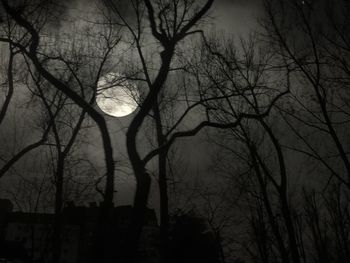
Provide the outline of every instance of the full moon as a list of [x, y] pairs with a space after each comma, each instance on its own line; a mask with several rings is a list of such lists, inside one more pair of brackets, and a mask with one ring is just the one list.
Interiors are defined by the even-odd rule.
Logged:
[[97, 91], [96, 102], [100, 109], [105, 113], [111, 116], [116, 117], [123, 117], [128, 115], [135, 111], [138, 106], [139, 94], [138, 90], [136, 86], [129, 82], [122, 76], [116, 73], [109, 73], [104, 76], [100, 78], [97, 84]]

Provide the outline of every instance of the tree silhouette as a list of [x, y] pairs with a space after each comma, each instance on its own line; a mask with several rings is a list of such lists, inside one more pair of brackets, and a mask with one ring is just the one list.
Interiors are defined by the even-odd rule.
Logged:
[[212, 263], [220, 263], [219, 254], [219, 245], [214, 237], [214, 233], [210, 232], [203, 219], [194, 215], [193, 213], [174, 215], [171, 220], [172, 221], [169, 235], [170, 241], [170, 262], [185, 262], [183, 263], [198, 261]]

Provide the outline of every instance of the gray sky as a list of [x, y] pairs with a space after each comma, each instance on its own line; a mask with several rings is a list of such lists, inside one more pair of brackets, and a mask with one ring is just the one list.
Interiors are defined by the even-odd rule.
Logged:
[[212, 12], [215, 19], [215, 23], [218, 29], [223, 29], [226, 34], [233, 35], [246, 34], [252, 30], [257, 30], [257, 18], [262, 15], [262, 0], [215, 0], [214, 3]]
[[[262, 10], [261, 0], [215, 0], [210, 16], [214, 18], [211, 22], [215, 30], [222, 31], [226, 35], [235, 37], [244, 36], [248, 33], [257, 28], [257, 24], [256, 19], [261, 16]], [[205, 175], [210, 164], [210, 152], [207, 145], [200, 140], [200, 136], [196, 138], [186, 139], [176, 144], [180, 158], [187, 160], [187, 173], [191, 175], [198, 174]], [[133, 115], [119, 119], [106, 116], [106, 117], [113, 141], [114, 153], [116, 160], [122, 159], [122, 157], [126, 157], [125, 144], [125, 130]], [[67, 1], [69, 4], [66, 16], [69, 20], [78, 17], [88, 17], [97, 12], [93, 4], [92, 0], [78, 0], [71, 2]], [[118, 191], [117, 198], [119, 204], [128, 203], [132, 201], [133, 187], [133, 176], [126, 176], [117, 172], [116, 189]], [[99, 133], [94, 129], [90, 131], [91, 141], [86, 150], [91, 159], [95, 161], [103, 168], [103, 154], [100, 145]], [[157, 207], [157, 191], [154, 189], [150, 202], [151, 206]], [[29, 135], [28, 138], [22, 138], [25, 142], [31, 139]], [[21, 97], [21, 92], [19, 89], [16, 95]], [[8, 133], [8, 131], [3, 132], [3, 134]]]

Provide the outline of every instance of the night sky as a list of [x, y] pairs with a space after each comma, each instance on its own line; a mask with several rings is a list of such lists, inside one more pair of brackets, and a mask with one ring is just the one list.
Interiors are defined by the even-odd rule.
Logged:
[[[87, 249], [92, 262], [116, 263], [116, 257], [135, 260], [142, 245], [153, 245], [163, 263], [194, 263], [201, 255], [203, 263], [233, 262], [237, 263], [260, 262], [265, 263], [350, 262], [350, 136], [350, 2], [333, 0], [305, 1], [293, 0], [213, 0], [194, 0], [145, 0], [132, 2], [125, 0], [81, 0], [52, 2], [41, 2], [35, 12], [0, 0], [0, 87], [0, 104], [6, 105], [6, 94], [10, 94], [12, 75], [14, 92], [4, 119], [0, 124], [0, 173], [0, 205], [12, 202], [16, 212], [7, 215], [29, 215], [38, 218], [38, 211], [53, 219], [49, 222], [53, 253], [51, 263], [61, 263], [64, 226], [68, 226], [65, 215], [83, 211], [78, 238]], [[98, 83], [121, 87], [123, 83], [131, 83], [132, 90], [137, 89], [137, 101], [141, 106], [129, 115], [118, 118], [104, 113], [102, 105], [110, 107], [100, 96], [106, 95]], [[14, 155], [26, 146], [38, 141], [39, 146], [25, 155], [5, 173], [1, 173]], [[125, 216], [116, 212], [119, 205], [124, 205]], [[143, 241], [148, 234], [154, 234], [153, 242]], [[7, 227], [3, 218], [0, 213], [0, 227]], [[117, 77], [119, 84], [109, 82], [111, 76]], [[7, 71], [14, 57], [13, 71]], [[215, 258], [212, 262], [206, 252]]]
[[[244, 1], [240, 0], [220, 0], [215, 2], [211, 11], [206, 30], [209, 32], [216, 31], [233, 38], [246, 37], [251, 31], [256, 31], [258, 20], [262, 13], [261, 1], [257, 0]], [[31, 132], [37, 125], [36, 116], [41, 113], [37, 108], [30, 106], [30, 96], [24, 86], [15, 89], [15, 99], [10, 108], [0, 136], [3, 146], [3, 151], [14, 152], [17, 147], [22, 146], [36, 139], [35, 132]], [[110, 131], [113, 142], [115, 160], [117, 160], [117, 169], [121, 169], [121, 173], [116, 172], [116, 186], [117, 193], [115, 199], [118, 204], [128, 204], [132, 202], [134, 179], [130, 169], [126, 168], [125, 160], [127, 156], [125, 146], [125, 132], [133, 114], [122, 118], [116, 118], [105, 115]], [[211, 164], [212, 147], [203, 142], [201, 133], [197, 137], [180, 140], [172, 147], [176, 150], [180, 160], [185, 159], [185, 169], [180, 172], [185, 181], [194, 179], [198, 176], [211, 180], [209, 169]], [[96, 11], [94, 2], [89, 0], [66, 1], [67, 8], [61, 21], [56, 21], [53, 25], [53, 30], [63, 32], [71, 30], [71, 20], [78, 28], [86, 19], [86, 14], [89, 14], [89, 20], [98, 19], [98, 15]], [[92, 160], [95, 167], [101, 174], [104, 168], [103, 155], [97, 129], [92, 127], [87, 133], [89, 144], [81, 149], [83, 155]], [[25, 158], [18, 163], [13, 171], [21, 176], [36, 176], [38, 169], [40, 150], [35, 150], [33, 154], [36, 158], [31, 157]], [[4, 197], [8, 196], [8, 191], [15, 192], [17, 188], [12, 189], [13, 185], [18, 185], [13, 180], [17, 182], [16, 177], [7, 176], [1, 182], [1, 186], [6, 190], [10, 185], [10, 190], [0, 191]], [[157, 192], [155, 187], [150, 196], [150, 206], [156, 208], [158, 204]], [[189, 117], [196, 121], [197, 116], [195, 114]], [[122, 160], [121, 168], [118, 168], [118, 160]], [[209, 152], [207, 147], [211, 148]]]

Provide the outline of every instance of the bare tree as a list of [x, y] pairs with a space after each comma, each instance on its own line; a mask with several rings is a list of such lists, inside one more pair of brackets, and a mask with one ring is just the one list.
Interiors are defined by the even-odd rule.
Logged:
[[[97, 111], [91, 104], [82, 97], [72, 88], [66, 83], [60, 80], [58, 76], [55, 76], [45, 64], [41, 56], [40, 45], [41, 36], [40, 35], [40, 31], [44, 25], [42, 21], [46, 17], [42, 17], [43, 13], [50, 14], [50, 3], [40, 2], [36, 5], [30, 5], [26, 11], [26, 6], [12, 6], [5, 0], [2, 3], [3, 7], [8, 15], [16, 22], [18, 26], [22, 28], [26, 33], [30, 40], [29, 46], [18, 40], [5, 37], [1, 37], [1, 42], [12, 43], [23, 54], [29, 59], [39, 74], [44, 78], [54, 87], [65, 94], [75, 103], [87, 112], [87, 113], [96, 123], [100, 130], [104, 149], [106, 164], [106, 174], [105, 205], [107, 207], [111, 207], [112, 203], [114, 188], [114, 164], [111, 144], [109, 135], [105, 120], [102, 114]], [[103, 55], [99, 58], [101, 62], [99, 67], [97, 67], [97, 76], [94, 81], [92, 97], [96, 97], [96, 88], [99, 77], [103, 69], [103, 66], [106, 61], [109, 54], [118, 41], [110, 39]], [[34, 20], [32, 16], [30, 21], [28, 14], [33, 14]], [[61, 59], [61, 63], [65, 64], [65, 61]], [[83, 82], [77, 82], [83, 86]], [[56, 58], [50, 58], [54, 60]], [[23, 12], [18, 12], [20, 10]]]
[[[104, 116], [94, 107], [98, 80], [104, 72], [105, 66], [109, 61], [111, 52], [119, 42], [118, 28], [104, 25], [105, 32], [100, 32], [102, 38], [98, 39], [95, 47], [100, 49], [92, 51], [82, 46], [82, 52], [87, 50], [87, 54], [79, 54], [79, 47], [68, 41], [71, 45], [71, 52], [66, 53], [51, 49], [51, 46], [46, 43], [48, 38], [44, 32], [49, 26], [48, 20], [52, 18], [55, 5], [48, 1], [39, 1], [30, 4], [26, 3], [16, 5], [16, 3], [11, 4], [7, 1], [2, 1], [2, 5], [6, 13], [11, 20], [25, 35], [25, 40], [6, 36], [0, 37], [2, 42], [9, 43], [22, 53], [38, 76], [46, 81], [50, 87], [65, 97], [81, 108], [81, 114], [77, 124], [74, 124], [71, 137], [63, 147], [57, 132], [54, 131], [58, 153], [57, 177], [58, 183], [56, 205], [58, 217], [62, 206], [62, 177], [64, 169], [64, 161], [72, 146], [79, 131], [82, 122], [86, 113], [97, 125], [101, 133], [106, 165], [106, 181], [103, 195], [104, 200], [98, 224], [100, 229], [96, 231], [95, 254], [105, 255], [107, 244], [112, 244], [107, 240], [110, 235], [109, 229], [111, 225], [114, 189], [114, 165], [113, 154], [110, 137]], [[70, 73], [72, 81], [66, 81], [61, 75], [65, 72]], [[41, 141], [46, 141], [49, 130], [47, 129]], [[48, 104], [46, 94], [42, 94], [40, 98], [45, 98], [47, 106]], [[83, 66], [85, 61], [91, 67], [87, 69]], [[88, 75], [90, 82], [84, 80]], [[49, 128], [53, 127], [53, 119]], [[61, 42], [66, 44], [65, 39]], [[56, 228], [59, 229], [59, 223]]]
[[[8, 48], [8, 52], [4, 52], [3, 57], [5, 63], [7, 63], [4, 68], [5, 73], [1, 86], [6, 94], [2, 106], [0, 113], [0, 123], [3, 124], [4, 119], [11, 103], [14, 99], [14, 94], [17, 84], [23, 83], [26, 75], [21, 72], [26, 72], [26, 69], [21, 64], [22, 62], [20, 54], [20, 50], [11, 43], [5, 43], [1, 46], [4, 51]], [[42, 135], [40, 139], [25, 146], [12, 156], [2, 156], [3, 163], [0, 172], [0, 177], [4, 176], [4, 174], [28, 153], [40, 146], [46, 141], [48, 133], [52, 125], [48, 124], [48, 126], [43, 127]], [[9, 17], [9, 16], [5, 14], [3, 19], [3, 23], [1, 23], [1, 35], [10, 39], [22, 39], [24, 45], [27, 45], [27, 41], [24, 34], [22, 34], [16, 25]], [[6, 128], [3, 125], [2, 129]]]
[[37, 92], [35, 95], [39, 97], [47, 113], [47, 118], [52, 122], [53, 144], [49, 140], [48, 144], [53, 146], [55, 153], [51, 158], [56, 159], [55, 164], [53, 164], [54, 175], [53, 178], [55, 189], [55, 197], [54, 214], [55, 216], [53, 228], [53, 252], [52, 254], [53, 262], [60, 262], [62, 240], [61, 239], [63, 227], [62, 217], [64, 185], [66, 160], [69, 155], [74, 144], [76, 143], [78, 134], [81, 131], [86, 112], [83, 110], [74, 117], [74, 108], [73, 108], [67, 104], [67, 98], [58, 92], [57, 91], [51, 96], [43, 88], [44, 84], [40, 83], [40, 76], [36, 78], [31, 71], [31, 76], [36, 85]]
[[[294, 1], [288, 2], [282, 1], [278, 3], [266, 3], [267, 18], [264, 25], [269, 42], [280, 58], [280, 65], [286, 65], [290, 68], [294, 86], [291, 99], [293, 106], [281, 108], [289, 125], [304, 147], [290, 147], [307, 155], [324, 167], [331, 177], [335, 177], [348, 186], [350, 168], [345, 140], [341, 134], [347, 126], [349, 108], [344, 98], [348, 96], [346, 91], [348, 74], [346, 58], [349, 54], [346, 45], [346, 31], [348, 27], [347, 11], [349, 7], [348, 3], [336, 3], [332, 1], [318, 2], [304, 2]], [[317, 146], [317, 141], [309, 138], [311, 133], [316, 133], [327, 142], [328, 152], [325, 156], [325, 150]], [[338, 160], [342, 160], [343, 166], [342, 168], [335, 165], [332, 158], [326, 155], [334, 156]], [[295, 125], [303, 125], [303, 131], [297, 129]], [[335, 18], [334, 13], [339, 11], [340, 15]]]
[[[274, 66], [276, 62], [275, 56], [262, 45], [258, 46], [256, 39], [252, 38], [247, 41], [242, 40], [240, 49], [229, 41], [213, 39], [211, 43], [207, 43], [207, 53], [203, 56], [206, 63], [201, 63], [196, 73], [198, 81], [203, 82], [206, 78], [210, 84], [207, 89], [200, 89], [202, 96], [207, 96], [213, 92], [218, 92], [222, 99], [206, 102], [207, 113], [210, 118], [229, 123], [240, 114], [252, 112], [261, 117], [250, 120], [242, 121], [236, 126], [222, 134], [234, 138], [234, 144], [230, 147], [225, 139], [219, 146], [232, 157], [236, 156], [239, 163], [243, 162], [255, 177], [254, 181], [258, 188], [258, 200], [252, 214], [252, 225], [257, 235], [260, 230], [267, 234], [266, 222], [269, 224], [269, 229], [274, 237], [282, 261], [288, 262], [291, 258], [293, 262], [300, 262], [297, 239], [288, 190], [288, 182], [286, 162], [281, 144], [267, 119], [263, 114], [266, 108], [271, 108], [277, 99], [289, 92], [290, 80], [288, 67], [281, 68]], [[266, 247], [259, 247], [261, 258], [265, 263], [269, 256], [265, 253], [269, 253]], [[284, 240], [284, 235], [281, 230], [282, 225], [286, 230], [288, 239], [288, 246]], [[268, 146], [274, 151], [265, 157], [264, 150]], [[282, 218], [276, 221], [276, 214], [282, 213]], [[280, 72], [280, 79], [274, 76]], [[263, 241], [259, 240], [258, 245]], [[222, 54], [220, 50], [225, 50]], [[242, 145], [243, 149], [237, 145]], [[258, 235], [257, 238], [263, 237]]]

